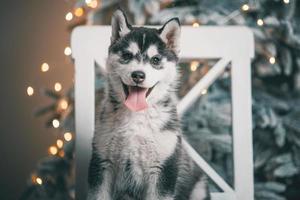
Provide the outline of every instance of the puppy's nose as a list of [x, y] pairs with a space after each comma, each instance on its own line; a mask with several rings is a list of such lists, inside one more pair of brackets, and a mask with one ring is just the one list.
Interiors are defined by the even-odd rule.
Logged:
[[133, 72], [132, 72], [131, 76], [134, 82], [138, 84], [143, 82], [145, 79], [145, 73], [141, 71], [135, 71]]

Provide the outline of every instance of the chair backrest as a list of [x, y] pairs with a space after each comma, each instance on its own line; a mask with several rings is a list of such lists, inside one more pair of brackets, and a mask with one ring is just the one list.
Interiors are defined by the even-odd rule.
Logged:
[[[247, 27], [202, 27], [196, 28], [182, 26], [180, 59], [194, 59], [213, 58], [219, 60], [210, 70], [188, 93], [178, 104], [178, 112], [181, 116], [187, 108], [197, 99], [203, 90], [208, 88], [222, 73], [231, 61], [231, 82], [232, 104], [232, 124], [234, 173], [234, 187], [229, 186], [213, 168], [184, 140], [184, 144], [189, 153], [195, 161], [220, 188], [224, 192], [211, 194], [213, 200], [242, 200], [254, 200], [253, 177], [252, 117], [251, 108], [251, 59], [254, 55], [254, 41], [252, 32]], [[85, 26], [76, 28], [73, 32], [71, 40], [72, 50], [72, 55], [75, 60], [75, 99], [76, 143], [76, 199], [85, 199], [87, 188], [87, 174], [89, 162], [91, 154], [91, 142], [94, 131], [95, 113], [95, 61], [99, 66], [104, 67], [110, 41], [111, 29], [109, 26]]]

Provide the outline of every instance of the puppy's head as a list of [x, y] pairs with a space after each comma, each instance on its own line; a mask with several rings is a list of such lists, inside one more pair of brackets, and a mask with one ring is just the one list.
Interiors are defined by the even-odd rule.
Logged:
[[112, 20], [112, 27], [111, 44], [109, 48], [108, 64], [107, 72], [108, 72], [110, 88], [128, 108], [133, 111], [139, 111], [153, 105], [163, 98], [170, 92], [174, 91], [177, 78], [177, 74], [176, 65], [178, 60], [180, 29], [179, 19], [174, 18], [165, 23], [160, 29], [147, 28], [143, 27], [133, 27], [129, 24], [125, 15], [122, 11], [118, 10], [114, 14]]

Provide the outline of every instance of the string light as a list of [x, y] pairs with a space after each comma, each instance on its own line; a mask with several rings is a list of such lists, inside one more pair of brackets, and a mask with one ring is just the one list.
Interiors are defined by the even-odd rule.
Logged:
[[64, 50], [64, 53], [66, 56], [70, 56], [72, 53], [72, 51], [70, 47], [66, 47]]
[[194, 27], [199, 27], [200, 26], [199, 23], [196, 22], [191, 25]]
[[198, 67], [199, 63], [198, 61], [192, 61], [190, 67], [191, 72], [192, 71], [196, 71]]
[[37, 184], [42, 185], [43, 182], [41, 178], [39, 177], [38, 176], [35, 180]]
[[207, 93], [207, 89], [205, 89], [200, 93], [203, 95], [205, 95]]
[[83, 8], [79, 7], [80, 8], [76, 8], [74, 12], [74, 15], [78, 17], [81, 17], [84, 13], [84, 12]]
[[67, 141], [71, 141], [72, 139], [72, 134], [70, 132], [66, 132], [64, 135], [64, 139]]
[[242, 7], [243, 12], [244, 11], [248, 11], [250, 7], [249, 6], [248, 4], [244, 4]]
[[55, 91], [57, 91], [57, 92], [61, 90], [62, 89], [62, 85], [58, 82], [56, 82], [54, 86]]
[[59, 138], [56, 142], [58, 148], [62, 148], [64, 144], [62, 140], [60, 139]]
[[257, 21], [257, 25], [262, 26], [264, 25], [264, 21], [262, 19], [258, 19]]
[[49, 69], [49, 65], [47, 63], [43, 63], [41, 66], [41, 71], [43, 72], [47, 72]]
[[34, 93], [34, 89], [30, 86], [27, 87], [27, 92], [28, 96], [32, 96]]
[[275, 64], [276, 61], [275, 56], [274, 58], [273, 56], [269, 58], [269, 62], [272, 64]]
[[289, 4], [290, 1], [288, 0], [284, 0], [282, 1], [286, 4]]
[[59, 120], [57, 119], [53, 119], [52, 124], [54, 128], [58, 128], [60, 124]]
[[62, 99], [61, 101], [60, 99], [59, 106], [62, 110], [66, 110], [68, 107], [68, 101], [64, 99]]
[[55, 155], [59, 152], [58, 151], [57, 147], [53, 146], [50, 146], [49, 149], [49, 153], [53, 155]]
[[37, 180], [37, 176], [34, 174], [32, 174], [31, 177], [31, 181], [36, 184], [37, 183], [36, 178]]
[[65, 17], [65, 18], [67, 21], [71, 21], [73, 18], [73, 14], [70, 12], [68, 12]]
[[97, 8], [98, 4], [98, 1], [96, 0], [86, 0], [87, 6], [93, 8]]
[[60, 157], [64, 157], [65, 153], [62, 149], [61, 152], [60, 150], [58, 154]]

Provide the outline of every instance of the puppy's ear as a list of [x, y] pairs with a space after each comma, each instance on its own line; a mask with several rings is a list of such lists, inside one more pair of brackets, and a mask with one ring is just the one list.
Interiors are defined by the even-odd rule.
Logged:
[[163, 27], [158, 30], [160, 34], [160, 38], [166, 43], [167, 48], [171, 49], [172, 50], [178, 55], [179, 51], [180, 33], [181, 33], [180, 23], [178, 18], [172, 18], [163, 25]]
[[125, 15], [122, 10], [116, 10], [113, 15], [112, 18], [111, 24], [112, 28], [111, 43], [112, 44], [117, 40], [122, 37], [129, 33], [131, 29], [131, 25], [129, 24]]

